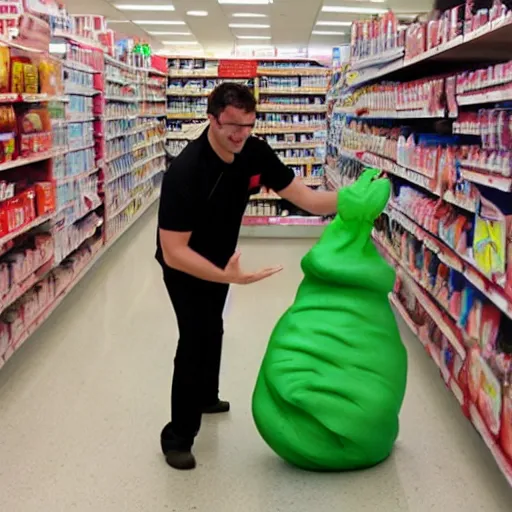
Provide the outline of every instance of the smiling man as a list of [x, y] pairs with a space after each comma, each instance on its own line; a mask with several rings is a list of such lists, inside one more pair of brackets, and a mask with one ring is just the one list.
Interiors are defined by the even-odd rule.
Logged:
[[202, 414], [229, 412], [229, 403], [219, 400], [219, 377], [223, 332], [223, 309], [230, 284], [250, 284], [267, 278], [280, 271], [279, 266], [246, 273], [240, 266], [240, 256], [236, 248], [242, 219], [249, 197], [263, 186], [273, 190], [299, 207], [316, 215], [327, 215], [337, 212], [337, 194], [333, 192], [317, 192], [307, 187], [277, 156], [267, 143], [251, 135], [256, 119], [256, 102], [248, 87], [232, 83], [224, 83], [213, 91], [208, 100], [209, 126], [199, 138], [188, 145], [172, 163], [164, 178], [160, 200], [156, 257], [163, 269], [164, 281], [177, 318], [179, 338], [174, 367], [171, 402], [172, 420], [161, 432], [161, 447], [169, 465], [177, 469], [193, 469], [196, 461], [190, 450], [200, 427]]

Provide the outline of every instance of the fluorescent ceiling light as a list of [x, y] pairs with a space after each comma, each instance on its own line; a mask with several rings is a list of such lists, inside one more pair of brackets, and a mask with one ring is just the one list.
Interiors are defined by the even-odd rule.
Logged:
[[266, 14], [252, 13], [236, 13], [232, 14], [232, 17], [237, 18], [266, 18], [267, 16]]
[[151, 35], [169, 35], [184, 36], [188, 36], [192, 35], [191, 32], [186, 32], [166, 31], [149, 31], [148, 33]]
[[185, 13], [189, 16], [202, 17], [208, 16], [208, 11], [202, 10], [190, 10], [192, 11], [188, 11]]
[[125, 23], [131, 23], [131, 21], [129, 20], [116, 20], [106, 19], [107, 23], [111, 24], [112, 23], [118, 24]]
[[220, 4], [242, 5], [268, 5], [273, 3], [273, 0], [218, 0], [219, 5]]
[[345, 33], [346, 32], [338, 31], [320, 31], [314, 30], [312, 33], [312, 34], [317, 35], [344, 35]]
[[260, 40], [270, 40], [271, 38], [271, 36], [267, 36], [251, 35], [237, 35], [235, 36], [237, 39], [241, 39]]
[[266, 24], [260, 24], [240, 23], [230, 23], [229, 26], [231, 28], [259, 28], [263, 29], [266, 28], [270, 28], [270, 25]]
[[185, 25], [185, 21], [175, 21], [155, 20], [133, 20], [133, 23], [140, 25]]
[[237, 50], [238, 49], [268, 49], [275, 48], [270, 44], [244, 44], [240, 45], [236, 45]]
[[196, 45], [200, 44], [196, 41], [162, 41], [162, 44], [167, 45], [174, 45], [178, 46], [187, 45]]
[[129, 11], [163, 11], [167, 12], [176, 10], [173, 5], [159, 5], [151, 4], [147, 5], [131, 4], [113, 4], [117, 9]]
[[360, 14], [383, 14], [389, 11], [387, 9], [377, 8], [354, 7], [336, 6], [322, 6], [322, 12], [337, 13]]
[[352, 21], [318, 21], [317, 20], [316, 25], [321, 26], [337, 26], [341, 27], [342, 26], [346, 26], [348, 27], [352, 25]]

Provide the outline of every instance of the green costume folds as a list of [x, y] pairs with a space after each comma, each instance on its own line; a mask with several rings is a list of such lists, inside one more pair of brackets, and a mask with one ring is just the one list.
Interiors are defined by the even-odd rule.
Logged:
[[293, 304], [283, 315], [273, 331], [260, 371], [253, 397], [253, 416], [261, 436], [277, 454], [290, 463], [305, 469], [321, 471], [349, 470], [373, 466], [390, 456], [399, 429], [398, 417], [405, 393], [407, 366], [407, 357], [388, 298], [395, 279], [394, 271], [378, 253], [371, 239], [373, 223], [382, 212], [390, 196], [391, 184], [387, 178], [378, 179], [378, 171], [369, 168], [352, 186], [339, 190], [338, 214], [317, 243], [302, 260], [304, 276]]

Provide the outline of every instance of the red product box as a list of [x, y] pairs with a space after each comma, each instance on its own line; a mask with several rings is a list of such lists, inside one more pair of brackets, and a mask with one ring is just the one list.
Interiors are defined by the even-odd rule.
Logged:
[[50, 182], [39, 182], [35, 184], [35, 195], [36, 211], [38, 216], [41, 216], [51, 212], [55, 211], [55, 196], [54, 185]]

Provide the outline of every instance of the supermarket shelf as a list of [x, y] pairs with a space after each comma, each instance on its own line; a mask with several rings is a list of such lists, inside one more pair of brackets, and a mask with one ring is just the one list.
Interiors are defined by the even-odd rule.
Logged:
[[[158, 194], [149, 200], [146, 205], [140, 208], [138, 212], [134, 216], [123, 230], [115, 235], [110, 239], [107, 238], [107, 249], [112, 246], [121, 238], [123, 234], [127, 232], [144, 214], [146, 212], [153, 206], [160, 196]], [[133, 197], [132, 202], [134, 198]]]
[[242, 224], [248, 226], [268, 226], [266, 225], [275, 226], [318, 226], [325, 227], [326, 223], [322, 219], [322, 217], [316, 216], [290, 216], [286, 217], [264, 216], [244, 216]]
[[[453, 394], [463, 409], [465, 415], [480, 435], [491, 452], [498, 466], [511, 486], [512, 486], [512, 467], [501, 447], [496, 443], [476, 406], [465, 397], [463, 392], [456, 380], [447, 369], [443, 363], [440, 354], [428, 344], [419, 337], [426, 350], [437, 366], [447, 387]], [[409, 328], [416, 334], [418, 331], [409, 316], [405, 309], [393, 295], [392, 303]], [[470, 414], [465, 414], [467, 409]]]
[[319, 67], [293, 67], [288, 68], [276, 67], [267, 67], [261, 66], [257, 68], [257, 72], [259, 76], [281, 76], [285, 77], [290, 76], [322, 76], [326, 75], [331, 71], [327, 68]]
[[147, 205], [141, 208], [140, 212], [138, 212], [127, 226], [109, 242], [92, 255], [89, 262], [81, 269], [77, 273], [74, 279], [60, 292], [52, 303], [47, 306], [21, 334], [18, 338], [12, 345], [11, 349], [7, 353], [2, 356], [5, 363], [13, 354], [50, 316], [58, 307], [65, 298], [81, 280], [100, 260], [103, 256], [142, 216], [156, 201], [157, 197], [149, 201]]
[[43, 279], [54, 267], [54, 256], [52, 253], [49, 258], [45, 261], [28, 276], [25, 277], [21, 282], [14, 284], [10, 291], [2, 297], [0, 299], [0, 312], [3, 312], [20, 298], [28, 291], [39, 281]]
[[194, 70], [186, 69], [179, 70], [171, 69], [169, 72], [168, 76], [172, 78], [218, 78], [218, 69], [213, 69], [209, 70], [203, 69]]
[[[344, 149], [340, 151], [340, 156], [357, 160], [363, 165], [377, 167], [388, 173], [401, 178], [424, 189], [430, 193], [440, 197], [439, 191], [434, 190], [428, 177], [414, 170], [406, 168], [385, 157], [365, 151]], [[442, 198], [446, 202], [470, 212], [476, 212], [476, 201], [472, 199], [462, 198], [457, 197], [450, 191], [446, 191]]]
[[468, 181], [507, 192], [512, 191], [512, 177], [507, 177], [496, 174], [491, 174], [482, 172], [464, 167], [461, 167], [461, 176]]
[[90, 116], [85, 117], [79, 116], [73, 116], [75, 117], [70, 117], [65, 120], [63, 120], [67, 123], [74, 123], [91, 122], [95, 120], [95, 118]]
[[298, 104], [299, 105], [289, 104], [291, 105], [269, 104], [261, 104], [257, 106], [257, 112], [267, 112], [272, 113], [272, 112], [295, 113], [324, 113], [328, 110], [326, 105], [314, 105], [306, 106]]
[[391, 303], [394, 307], [399, 313], [411, 331], [418, 337], [418, 328], [412, 320], [410, 316], [404, 307], [400, 302], [398, 298], [394, 293], [389, 293], [389, 299]]
[[281, 158], [281, 160], [284, 164], [289, 165], [320, 165], [324, 163], [323, 159], [319, 158]]
[[95, 147], [95, 143], [93, 142], [82, 146], [77, 147], [75, 148], [71, 147], [67, 147], [64, 151], [63, 149], [63, 153], [69, 153], [74, 152], [81, 151], [94, 148]]
[[161, 111], [163, 112], [153, 113], [149, 113], [141, 112], [138, 117], [145, 118], [157, 118], [164, 117], [167, 115], [165, 111]]
[[6, 170], [23, 166], [38, 162], [56, 157], [60, 154], [60, 151], [53, 150], [46, 152], [40, 153], [24, 158], [20, 158], [0, 164], [0, 172]]
[[97, 167], [91, 169], [75, 175], [59, 178], [56, 179], [56, 180], [58, 184], [76, 181], [92, 175], [100, 171], [100, 169]]
[[333, 113], [349, 115], [348, 116], [371, 119], [417, 119], [444, 118], [447, 112], [443, 109], [434, 112], [430, 112], [426, 109], [420, 110], [392, 110], [394, 111], [386, 110], [374, 110], [363, 107], [356, 108], [335, 108]]
[[114, 96], [106, 95], [105, 98], [106, 101], [120, 102], [127, 103], [133, 103], [140, 102], [142, 98], [138, 97], [132, 97], [118, 96]]
[[78, 62], [67, 60], [66, 60], [62, 62], [63, 66], [69, 69], [85, 72], [93, 74], [100, 74], [100, 71], [96, 70], [90, 66]]
[[481, 104], [508, 101], [512, 101], [512, 89], [509, 82], [502, 90], [478, 91], [456, 95], [458, 106], [480, 105]]
[[47, 222], [53, 218], [56, 212], [52, 212], [45, 215], [36, 217], [33, 221], [22, 226], [15, 230], [0, 238], [0, 252], [4, 251], [3, 250], [3, 246], [7, 243], [19, 236]]
[[469, 282], [510, 318], [512, 318], [512, 298], [508, 297], [503, 288], [492, 282], [469, 260], [457, 255], [454, 250], [448, 247], [445, 242], [437, 238], [426, 230], [421, 226], [417, 224], [405, 214], [394, 207], [388, 208], [390, 216], [418, 239], [427, 244], [437, 255], [440, 260], [449, 267], [454, 269], [463, 274]]
[[240, 236], [244, 238], [268, 238], [291, 239], [318, 239], [324, 231], [324, 225], [254, 225], [250, 226], [246, 225], [242, 225], [240, 233]]
[[254, 201], [255, 200], [281, 200], [282, 198], [276, 194], [270, 193], [263, 193], [259, 194], [255, 194], [250, 196], [250, 200]]
[[165, 97], [147, 97], [143, 96], [141, 99], [142, 102], [155, 103], [165, 103], [167, 102], [167, 98]]
[[325, 146], [326, 143], [325, 140], [310, 140], [312, 141], [301, 142], [297, 142], [285, 143], [287, 142], [269, 143], [271, 148], [276, 150], [299, 149], [305, 149], [321, 147]]
[[90, 48], [94, 48], [105, 52], [106, 48], [100, 43], [98, 41], [86, 38], [61, 30], [53, 30], [53, 38], [63, 38], [82, 45], [89, 46]]
[[44, 94], [30, 94], [4, 93], [0, 95], [0, 103], [28, 103], [49, 102], [53, 101], [66, 102], [70, 100], [64, 96], [60, 96]]
[[175, 89], [168, 89], [167, 92], [167, 96], [172, 97], [207, 97], [212, 91], [213, 90], [191, 91], [179, 91]]
[[65, 94], [68, 95], [77, 95], [91, 97], [96, 95], [101, 94], [101, 91], [93, 89], [87, 88], [74, 87], [72, 88], [68, 88], [65, 90]]
[[106, 75], [105, 78], [106, 81], [109, 82], [124, 86], [136, 83], [136, 81], [132, 80], [125, 80], [121, 78]]
[[119, 133], [114, 134], [110, 134], [105, 137], [105, 140], [108, 141], [127, 136], [134, 135], [144, 132], [157, 126], [159, 124], [155, 122], [151, 123], [147, 123], [137, 128], [128, 131], [124, 131]]
[[179, 113], [171, 112], [167, 112], [166, 115], [168, 119], [182, 119], [199, 120], [203, 120], [208, 119], [208, 117], [206, 113], [204, 114], [200, 114], [187, 112]]
[[103, 206], [103, 202], [99, 201], [92, 205], [90, 208], [79, 213], [74, 215], [74, 217], [66, 223], [63, 227], [67, 227], [73, 224], [84, 218], [88, 215], [93, 212], [100, 207]]
[[299, 124], [280, 126], [262, 126], [261, 124], [254, 129], [254, 134], [275, 134], [298, 133], [312, 133], [324, 131], [326, 130], [326, 126], [303, 126]]
[[375, 56], [367, 57], [354, 60], [350, 62], [350, 69], [353, 71], [359, 70], [364, 68], [377, 66], [397, 61], [399, 59], [403, 58], [404, 54], [404, 47], [398, 47], [383, 52]]
[[119, 120], [133, 120], [137, 119], [138, 115], [139, 114], [135, 114], [131, 115], [116, 115], [103, 118], [104, 122], [107, 122]]
[[326, 95], [326, 88], [308, 88], [304, 87], [292, 88], [272, 88], [259, 88], [259, 95]]
[[484, 62], [506, 60], [510, 59], [509, 47], [512, 42], [512, 33], [510, 29], [512, 24], [512, 17], [497, 20], [493, 23], [489, 23], [477, 30], [464, 36], [459, 36], [452, 40], [429, 50], [413, 58], [394, 62], [377, 69], [371, 69], [354, 77], [349, 86], [357, 86], [379, 78], [395, 78], [403, 72], [409, 75], [414, 73], [417, 77], [432, 74], [432, 69], [426, 64], [434, 64], [438, 62]]

